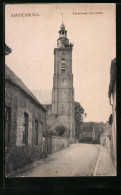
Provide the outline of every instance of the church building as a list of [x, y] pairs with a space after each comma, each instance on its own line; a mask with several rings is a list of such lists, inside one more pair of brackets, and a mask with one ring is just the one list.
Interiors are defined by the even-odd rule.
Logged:
[[54, 50], [54, 74], [53, 79], [52, 100], [52, 105], [44, 105], [44, 106], [48, 111], [48, 115], [46, 121], [51, 130], [53, 130], [57, 128], [57, 126], [63, 125], [65, 128], [69, 130], [70, 141], [72, 144], [75, 140], [75, 133], [74, 112], [74, 91], [73, 84], [72, 63], [72, 56], [73, 44], [69, 43], [69, 39], [67, 37], [67, 32], [65, 28], [65, 26], [62, 21], [62, 25], [60, 27], [59, 33], [59, 37], [57, 41], [57, 46]]

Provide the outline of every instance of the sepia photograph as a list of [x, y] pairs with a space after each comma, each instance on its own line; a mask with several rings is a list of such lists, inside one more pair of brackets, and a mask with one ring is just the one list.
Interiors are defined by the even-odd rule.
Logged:
[[117, 144], [116, 139], [117, 135], [116, 122], [116, 5], [113, 3], [65, 3], [28, 3], [23, 4], [6, 4], [5, 7], [5, 120], [4, 139], [5, 161], [5, 178], [22, 177], [74, 177], [117, 176]]

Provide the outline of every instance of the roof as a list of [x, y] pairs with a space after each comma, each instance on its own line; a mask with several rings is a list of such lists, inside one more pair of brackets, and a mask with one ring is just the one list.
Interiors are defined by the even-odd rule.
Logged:
[[36, 96], [39, 101], [39, 103], [40, 101], [43, 106], [44, 106], [53, 104], [52, 103], [52, 90], [48, 90], [50, 89], [46, 90], [32, 90], [32, 93]]
[[38, 100], [33, 94], [26, 86], [19, 77], [17, 77], [15, 73], [6, 65], [5, 66], [5, 79], [8, 80], [14, 84], [18, 87], [26, 94], [32, 99], [40, 106], [41, 106], [41, 107], [45, 112], [46, 110]]
[[10, 47], [8, 47], [5, 43], [5, 55], [9, 55], [11, 52], [12, 51]]
[[61, 30], [65, 30], [65, 25], [63, 24], [63, 20], [62, 23], [60, 27]]
[[111, 61], [110, 74], [110, 79], [109, 90], [108, 95], [109, 93], [109, 99], [111, 96], [111, 94], [113, 91], [114, 84], [116, 79], [116, 58]]

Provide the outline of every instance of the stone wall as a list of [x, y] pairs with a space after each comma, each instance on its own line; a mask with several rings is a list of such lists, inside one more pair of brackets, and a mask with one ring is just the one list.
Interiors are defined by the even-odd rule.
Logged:
[[47, 153], [53, 153], [63, 149], [69, 147], [70, 144], [70, 140], [67, 138], [57, 137], [54, 136], [46, 138], [47, 140]]
[[65, 148], [69, 147], [69, 140], [66, 138], [56, 137], [52, 137], [52, 152], [55, 152]]

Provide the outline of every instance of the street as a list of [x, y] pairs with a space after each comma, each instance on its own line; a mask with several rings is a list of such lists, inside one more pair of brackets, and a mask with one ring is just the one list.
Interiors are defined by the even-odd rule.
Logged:
[[44, 160], [39, 160], [35, 167], [34, 163], [33, 162], [33, 167], [26, 171], [20, 174], [17, 174], [16, 177], [54, 177], [77, 176], [93, 176], [94, 171], [99, 154], [100, 149], [96, 146], [98, 145], [90, 144], [86, 144], [76, 143], [78, 144], [74, 144], [70, 145], [70, 147], [50, 155]]

